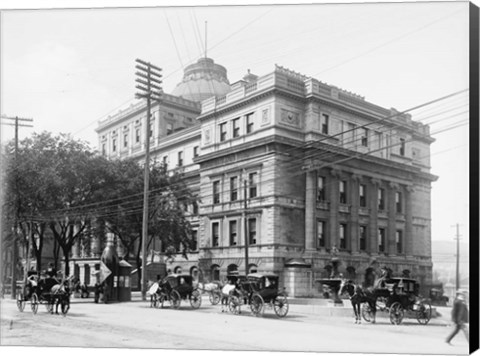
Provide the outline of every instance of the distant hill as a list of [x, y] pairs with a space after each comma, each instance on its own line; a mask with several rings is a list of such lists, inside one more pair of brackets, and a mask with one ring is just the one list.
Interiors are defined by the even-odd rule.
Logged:
[[[457, 247], [455, 239], [450, 241], [432, 241], [432, 251], [433, 273], [434, 280], [437, 279], [445, 283], [455, 283], [456, 273], [456, 255]], [[462, 280], [469, 278], [469, 244], [460, 240], [460, 276]]]

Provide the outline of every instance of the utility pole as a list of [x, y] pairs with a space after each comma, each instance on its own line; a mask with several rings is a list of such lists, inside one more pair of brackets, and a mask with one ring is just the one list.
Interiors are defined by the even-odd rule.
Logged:
[[[18, 223], [19, 217], [18, 213], [19, 207], [18, 179], [15, 179], [16, 184], [15, 189], [16, 198], [15, 201], [14, 234], [14, 238], [12, 248], [12, 262], [11, 266], [12, 270], [11, 291], [11, 298], [16, 300], [16, 285], [17, 277], [16, 268], [18, 256], [17, 243], [18, 245]], [[15, 175], [17, 175], [18, 159], [18, 133], [19, 127], [33, 127], [33, 125], [28, 124], [24, 124], [24, 122], [31, 122], [34, 120], [30, 118], [20, 118], [18, 116], [14, 117], [2, 117], [2, 119], [13, 120], [14, 123], [9, 122], [1, 124], [15, 126]]]
[[460, 288], [460, 273], [459, 269], [460, 251], [460, 246], [459, 242], [460, 240], [459, 229], [459, 225], [457, 222], [456, 227], [456, 239], [457, 243], [456, 250], [457, 250], [456, 255], [456, 290], [459, 290]]
[[247, 277], [249, 270], [248, 272], [249, 260], [249, 256], [248, 252], [249, 248], [249, 238], [248, 229], [247, 208], [247, 180], [244, 180], [244, 222], [245, 242], [245, 274]]
[[135, 68], [139, 71], [136, 72], [136, 88], [140, 91], [136, 94], [136, 98], [143, 98], [147, 100], [147, 115], [145, 133], [145, 152], [144, 175], [144, 184], [142, 234], [142, 256], [141, 279], [141, 288], [142, 300], [146, 301], [146, 248], [148, 232], [148, 209], [149, 187], [150, 138], [151, 132], [150, 128], [151, 104], [151, 100], [161, 101], [162, 90], [161, 86], [162, 82], [162, 69], [140, 59], [136, 59], [136, 64]]

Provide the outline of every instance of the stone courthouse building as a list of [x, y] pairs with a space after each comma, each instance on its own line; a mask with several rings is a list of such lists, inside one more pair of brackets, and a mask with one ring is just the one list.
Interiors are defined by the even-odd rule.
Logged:
[[[198, 207], [190, 207], [187, 213], [193, 226], [197, 247], [186, 260], [179, 256], [167, 267], [207, 279], [221, 279], [230, 271], [245, 271], [245, 238], [249, 243], [249, 271], [278, 273], [291, 296], [312, 296], [320, 294], [320, 285], [314, 281], [330, 276], [332, 257], [340, 259], [339, 273], [363, 283], [371, 283], [374, 271], [386, 264], [396, 274], [408, 273], [427, 286], [432, 277], [431, 242], [431, 184], [436, 178], [430, 171], [430, 145], [433, 141], [427, 126], [412, 120], [412, 116], [378, 106], [357, 95], [279, 66], [261, 77], [249, 72], [243, 79], [230, 85], [226, 69], [209, 58], [202, 58], [186, 68], [183, 79], [171, 94], [164, 94], [162, 102], [152, 106], [150, 149], [152, 159], [166, 163], [170, 169], [181, 169], [200, 202]], [[100, 121], [97, 130], [101, 153], [112, 158], [136, 157], [142, 163], [145, 153], [146, 103], [140, 102]], [[159, 251], [149, 253], [162, 256]]]

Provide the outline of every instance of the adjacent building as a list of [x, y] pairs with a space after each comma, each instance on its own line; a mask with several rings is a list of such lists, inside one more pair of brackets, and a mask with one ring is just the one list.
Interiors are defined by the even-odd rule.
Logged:
[[[279, 66], [266, 75], [257, 76], [249, 72], [242, 80], [229, 84], [226, 69], [207, 57], [185, 69], [184, 78], [171, 95], [165, 94], [161, 103], [154, 104], [149, 137], [145, 137], [146, 103], [139, 102], [100, 121], [97, 129], [101, 154], [112, 158], [136, 157], [141, 163], [145, 154], [145, 140], [150, 139], [151, 157], [173, 169], [181, 169], [200, 202], [199, 207], [189, 207], [187, 213], [193, 227], [198, 249], [189, 254], [188, 260], [179, 257], [169, 263], [173, 271], [189, 272], [204, 279], [221, 279], [231, 271], [266, 271], [280, 274], [283, 286], [294, 296], [314, 296], [321, 293], [317, 280], [332, 275], [332, 257], [340, 260], [340, 274], [367, 284], [372, 283], [375, 269], [385, 264], [398, 274], [409, 274], [419, 279], [422, 285], [428, 285], [432, 278], [431, 239], [431, 184], [436, 178], [430, 171], [430, 145], [433, 141], [428, 126], [412, 120], [412, 116], [378, 106], [355, 94]], [[245, 244], [247, 238], [249, 265], [245, 267]], [[161, 256], [161, 251], [151, 251], [151, 256]]]

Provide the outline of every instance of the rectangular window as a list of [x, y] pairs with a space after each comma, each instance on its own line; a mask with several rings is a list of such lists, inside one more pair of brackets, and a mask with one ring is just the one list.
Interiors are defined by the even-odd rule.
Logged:
[[249, 198], [255, 198], [257, 195], [257, 173], [255, 172], [249, 174]]
[[149, 138], [152, 138], [153, 136], [153, 129], [152, 124], [150, 124], [149, 129]]
[[398, 254], [401, 254], [402, 252], [402, 248], [403, 248], [402, 244], [403, 236], [402, 237], [403, 233], [401, 230], [397, 230], [396, 233], [396, 249]]
[[339, 200], [341, 204], [346, 204], [347, 202], [346, 182], [347, 181], [339, 181]]
[[231, 177], [230, 180], [230, 201], [236, 201], [238, 198], [238, 177]]
[[237, 221], [235, 220], [233, 220], [229, 222], [230, 243], [230, 246], [234, 246], [237, 245]]
[[124, 147], [128, 147], [128, 136], [126, 133], [124, 136]]
[[220, 133], [220, 142], [222, 142], [226, 140], [227, 133], [226, 130], [226, 123], [223, 123], [219, 125]]
[[322, 114], [321, 119], [321, 133], [324, 134], [328, 134], [329, 132], [329, 115], [326, 114]]
[[363, 128], [362, 131], [361, 141], [361, 145], [365, 147], [368, 147], [368, 136], [369, 130], [365, 128]]
[[362, 184], [360, 184], [359, 187], [359, 201], [360, 207], [366, 207], [366, 185]]
[[213, 224], [212, 222], [212, 247], [216, 247], [219, 246], [219, 224], [218, 222], [214, 222]]
[[138, 143], [140, 142], [140, 129], [136, 128], [138, 129], [135, 129], [135, 142]]
[[192, 204], [193, 208], [193, 213], [194, 215], [198, 215], [199, 210], [198, 207], [198, 203], [195, 202]]
[[102, 145], [102, 155], [106, 155], [106, 145], [104, 142]]
[[327, 224], [323, 221], [317, 221], [317, 248], [325, 247], [325, 235], [326, 233], [325, 228], [325, 224]]
[[178, 165], [179, 167], [183, 166], [183, 151], [179, 151], [178, 154]]
[[213, 203], [215, 204], [219, 204], [220, 202], [220, 181], [214, 181], [213, 184]]
[[198, 157], [199, 153], [198, 155], [198, 148], [200, 147], [196, 146], [193, 148], [193, 154], [194, 158]]
[[346, 249], [347, 247], [346, 235], [347, 225], [342, 223], [342, 224], [339, 225], [339, 233], [340, 249]]
[[366, 250], [367, 242], [367, 227], [365, 226], [360, 226], [359, 237], [359, 248], [361, 251], [365, 251]]
[[380, 252], [384, 252], [385, 250], [385, 236], [386, 231], [385, 228], [379, 228], [378, 231], [378, 251]]
[[163, 156], [163, 160], [161, 161], [163, 161], [163, 165], [166, 166], [168, 163], [168, 156]]
[[317, 179], [317, 201], [325, 201], [326, 195], [326, 190], [325, 192], [326, 184], [326, 178], [321, 176], [318, 176]]
[[256, 236], [256, 218], [252, 218], [248, 219], [248, 231], [249, 245], [253, 245], [257, 243]]
[[238, 118], [234, 119], [233, 118], [232, 125], [232, 134], [233, 138], [239, 137], [240, 135], [240, 125], [239, 123], [240, 119]]
[[193, 251], [197, 251], [198, 247], [198, 231], [196, 230], [192, 230], [192, 235], [191, 250]]
[[406, 155], [405, 154], [405, 139], [401, 138], [400, 139], [400, 143], [399, 154], [402, 156]]
[[385, 191], [383, 188], [379, 188], [378, 191], [378, 210], [385, 210]]
[[401, 192], [395, 192], [396, 211], [398, 213], [402, 213], [402, 196]]
[[116, 150], [116, 139], [113, 139], [112, 142], [112, 151], [115, 152]]
[[165, 134], [169, 135], [173, 133], [173, 124], [171, 123], [167, 123], [167, 133]]
[[248, 134], [254, 131], [254, 124], [253, 117], [253, 113], [250, 113], [246, 115], [246, 133]]

